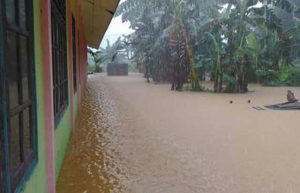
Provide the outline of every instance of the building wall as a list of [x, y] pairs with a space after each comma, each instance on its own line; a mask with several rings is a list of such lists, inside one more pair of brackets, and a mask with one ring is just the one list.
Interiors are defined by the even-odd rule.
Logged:
[[[74, 127], [78, 112], [79, 106], [78, 102], [81, 95], [85, 86], [87, 70], [87, 54], [86, 45], [82, 23], [80, 21], [80, 16], [77, 1], [75, 0], [68, 0], [67, 3], [67, 36], [68, 42], [67, 46], [68, 58], [68, 64], [69, 86], [69, 107], [67, 108], [63, 117], [55, 131], [55, 147], [56, 155], [55, 153], [56, 161], [55, 170], [56, 178], [58, 178], [60, 169], [61, 169], [66, 151], [68, 146], [68, 142], [71, 134]], [[73, 71], [73, 65], [72, 30], [72, 13], [75, 18], [75, 22], [76, 30], [80, 35], [80, 42], [76, 38], [77, 52], [77, 60], [76, 62], [77, 66], [76, 75], [78, 80], [77, 86], [78, 88], [76, 93], [74, 92]], [[75, 35], [78, 36], [78, 34]]]
[[[68, 68], [69, 90], [69, 105], [65, 111], [63, 116], [58, 126], [54, 128], [52, 84], [52, 64], [51, 41], [51, 9], [50, 4], [51, 0], [34, 0], [34, 28], [35, 62], [35, 71], [37, 102], [38, 144], [38, 163], [21, 187], [21, 192], [28, 193], [55, 193], [55, 182], [59, 174], [68, 145], [68, 143], [80, 106], [81, 95], [84, 89], [87, 76], [87, 71], [86, 42], [84, 36], [83, 26], [81, 22], [77, 0], [67, 0], [67, 36]], [[75, 94], [73, 88], [73, 74], [72, 39], [71, 16], [73, 12], [76, 22], [76, 27], [80, 35], [80, 40], [76, 40], [78, 45], [77, 50], [77, 82], [78, 88]]]
[[57, 179], [59, 175], [59, 172], [63, 163], [64, 158], [67, 148], [70, 135], [71, 131], [71, 124], [70, 119], [71, 121], [71, 115], [70, 106], [66, 109], [65, 113], [58, 126], [55, 130], [55, 158], [56, 156], [55, 162], [56, 160], [55, 169], [55, 175]]
[[55, 158], [56, 163], [55, 166], [55, 175], [57, 179], [59, 175], [59, 174], [67, 148], [68, 143], [70, 136], [71, 130], [73, 127], [73, 105], [74, 107], [73, 100], [74, 93], [73, 90], [73, 71], [72, 48], [72, 30], [71, 25], [72, 27], [71, 12], [71, 0], [67, 0], [66, 14], [67, 14], [66, 20], [67, 26], [66, 25], [67, 34], [67, 49], [68, 57], [67, 55], [68, 75], [68, 87], [69, 105], [66, 109], [64, 113], [64, 115], [60, 121], [60, 122], [55, 130], [55, 153], [56, 151]]
[[45, 151], [45, 129], [44, 106], [44, 89], [43, 78], [43, 67], [42, 62], [41, 43], [40, 21], [40, 16], [39, 18], [40, 10], [40, 0], [34, 0], [34, 28], [35, 62], [35, 72], [36, 82], [37, 108], [37, 112], [38, 146], [38, 162], [35, 168], [34, 168], [32, 176], [29, 177], [29, 181], [23, 186], [24, 193], [41, 193], [46, 191], [46, 166], [45, 162], [46, 158]]
[[[69, 139], [72, 133], [81, 104], [82, 94], [86, 85], [88, 64], [87, 66], [87, 43], [81, 15], [78, 0], [66, 0], [67, 4], [67, 25], [67, 51], [69, 99], [68, 105], [60, 122], [56, 128], [54, 122], [53, 95], [52, 54], [51, 27], [51, 0], [33, 0], [34, 40], [33, 44], [35, 48], [34, 52], [35, 68], [36, 94], [36, 111], [37, 133], [38, 159], [37, 163], [31, 172], [19, 187], [19, 192], [26, 193], [55, 193], [56, 189], [55, 185], [59, 174], [68, 145]], [[77, 52], [76, 63], [77, 92], [74, 93], [73, 73], [72, 24], [72, 12], [75, 18], [77, 32], [76, 37]], [[98, 6], [98, 10], [104, 8]], [[0, 52], [0, 57], [3, 55]], [[1, 19], [2, 15], [0, 11]]]

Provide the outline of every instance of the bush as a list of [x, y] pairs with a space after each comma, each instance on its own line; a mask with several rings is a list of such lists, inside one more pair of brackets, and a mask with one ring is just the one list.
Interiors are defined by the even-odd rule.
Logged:
[[128, 67], [128, 71], [131, 72], [139, 72], [139, 70], [136, 62], [131, 62]]
[[299, 70], [295, 68], [293, 70], [292, 68], [291, 75], [289, 78], [288, 82], [288, 86], [300, 86], [300, 70]]
[[[263, 87], [264, 86], [300, 86], [300, 71], [293, 68], [291, 68], [288, 74], [280, 76], [280, 72], [273, 73], [275, 72], [268, 73], [261, 77]], [[285, 78], [282, 78], [283, 77]]]
[[88, 68], [88, 73], [90, 74], [91, 73], [95, 73], [95, 65], [90, 65], [89, 63]]
[[265, 86], [300, 86], [300, 70], [295, 65], [287, 64], [289, 63], [285, 60], [280, 60], [279, 63], [279, 69], [277, 70], [272, 70], [258, 71], [257, 74], [260, 78], [262, 80], [262, 84]]

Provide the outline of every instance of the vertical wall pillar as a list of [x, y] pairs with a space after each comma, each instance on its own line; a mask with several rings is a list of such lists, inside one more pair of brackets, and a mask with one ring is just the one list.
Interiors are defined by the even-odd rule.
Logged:
[[79, 44], [80, 26], [80, 22], [79, 7], [78, 0], [76, 0], [74, 1], [75, 5], [75, 13], [76, 31], [76, 61], [76, 69], [77, 89], [77, 99], [78, 111], [80, 108], [80, 90], [80, 83], [79, 79], [80, 65], [80, 59], [79, 52], [80, 54], [79, 48], [80, 50]]
[[66, 9], [67, 15], [67, 21], [68, 43], [68, 48], [69, 73], [69, 94], [70, 104], [69, 102], [70, 108], [70, 119], [71, 131], [73, 131], [74, 127], [74, 90], [73, 67], [73, 48], [72, 24], [72, 0], [67, 0], [67, 11]]
[[83, 63], [82, 52], [83, 52], [82, 47], [83, 28], [81, 21], [81, 16], [79, 10], [78, 13], [78, 21], [79, 21], [78, 25], [79, 31], [78, 46], [78, 78], [78, 105], [80, 109], [82, 102], [83, 87], [82, 82], [82, 78], [81, 76], [83, 72], [82, 71], [82, 61]]
[[54, 120], [53, 97], [53, 88], [52, 65], [52, 54], [51, 31], [51, 0], [40, 0], [41, 4], [41, 31], [43, 67], [44, 81], [45, 113], [46, 138], [46, 148], [45, 146], [46, 154], [46, 168], [47, 176], [46, 174], [47, 180], [47, 193], [56, 193], [55, 184], [56, 181], [55, 176], [55, 145], [54, 143], [55, 139]]

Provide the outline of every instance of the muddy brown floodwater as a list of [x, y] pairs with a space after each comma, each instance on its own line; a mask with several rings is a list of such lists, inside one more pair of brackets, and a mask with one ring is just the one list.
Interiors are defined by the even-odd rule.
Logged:
[[285, 96], [287, 89], [291, 89], [296, 96], [300, 96], [300, 88], [264, 88], [251, 84], [250, 89], [254, 91], [246, 94], [226, 94], [175, 92], [170, 92], [170, 85], [159, 85], [147, 84], [141, 75], [135, 74], [128, 77], [107, 77], [101, 74], [91, 76], [88, 81], [87, 88], [83, 98], [83, 102], [76, 129], [72, 135], [69, 147], [57, 185], [57, 193], [108, 193], [112, 192], [129, 193], [295, 193], [300, 192], [300, 130], [299, 123], [300, 111], [281, 111], [265, 110], [259, 111], [252, 108], [286, 101]]

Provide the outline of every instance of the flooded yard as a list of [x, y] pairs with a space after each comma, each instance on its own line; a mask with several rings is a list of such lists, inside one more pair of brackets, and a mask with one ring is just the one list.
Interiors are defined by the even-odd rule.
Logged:
[[170, 85], [161, 85], [147, 84], [141, 75], [135, 74], [128, 77], [110, 77], [101, 74], [91, 76], [88, 81], [77, 125], [72, 135], [69, 147], [57, 185], [57, 193], [108, 193], [112, 192], [129, 193], [258, 193], [291, 193], [300, 191], [300, 146], [299, 111], [256, 110], [252, 108], [284, 102], [287, 89], [292, 89], [296, 96], [300, 96], [300, 88], [274, 88], [251, 85], [249, 89], [254, 91], [246, 94], [218, 94], [208, 93], [174, 92], [170, 91]]

